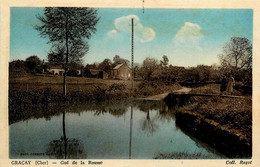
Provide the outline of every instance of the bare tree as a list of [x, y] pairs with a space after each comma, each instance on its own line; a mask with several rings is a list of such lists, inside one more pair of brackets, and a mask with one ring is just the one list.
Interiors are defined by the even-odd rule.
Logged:
[[246, 38], [236, 37], [232, 37], [228, 43], [223, 47], [223, 51], [224, 53], [220, 55], [219, 56], [221, 64], [224, 67], [234, 67], [244, 69], [251, 69], [252, 67], [252, 45], [250, 41]]
[[92, 8], [60, 7], [48, 7], [44, 9], [44, 16], [36, 16], [41, 22], [43, 24], [34, 28], [40, 32], [41, 37], [45, 38], [48, 37], [50, 44], [51, 42], [53, 47], [58, 47], [64, 49], [65, 57], [64, 67], [65, 73], [64, 71], [63, 92], [66, 97], [66, 77], [68, 68], [68, 64], [70, 60], [76, 59], [84, 56], [88, 50], [88, 46], [85, 40], [90, 38], [92, 34], [96, 32], [96, 28], [95, 27], [99, 19], [97, 15], [97, 10]]

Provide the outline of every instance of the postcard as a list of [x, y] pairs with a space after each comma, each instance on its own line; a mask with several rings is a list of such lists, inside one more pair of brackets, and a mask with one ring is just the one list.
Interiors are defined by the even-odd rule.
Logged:
[[203, 1], [179, 1], [163, 2], [143, 1], [124, 2], [44, 1], [38, 2], [22, 0], [2, 1], [1, 9], [1, 139], [0, 166], [156, 166], [260, 166], [259, 156], [259, 104], [259, 55], [259, 17], [260, 3], [256, 1], [245, 1], [233, 2], [215, 1], [211, 3]]

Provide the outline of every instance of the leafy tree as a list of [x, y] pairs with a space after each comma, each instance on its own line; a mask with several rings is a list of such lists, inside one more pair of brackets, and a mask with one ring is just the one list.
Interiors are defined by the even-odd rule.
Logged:
[[41, 61], [36, 55], [35, 55], [28, 57], [25, 61], [25, 65], [27, 68], [29, 72], [34, 73], [39, 72], [40, 69], [39, 68], [42, 62]]
[[25, 68], [25, 62], [22, 60], [15, 60], [9, 63], [9, 69], [10, 71], [15, 70], [25, 70], [26, 66]]
[[97, 64], [88, 64], [84, 67], [83, 72], [83, 76], [87, 77], [90, 76], [91, 76], [90, 70], [93, 69], [93, 70], [97, 70]]
[[110, 75], [111, 71], [112, 66], [111, 68], [112, 62], [110, 59], [103, 59], [105, 60], [98, 65], [98, 69], [102, 70], [106, 72]]
[[48, 62], [55, 65], [62, 65], [60, 64], [64, 65], [65, 61], [65, 49], [61, 47], [55, 47], [55, 48], [53, 47], [51, 51], [48, 54]]
[[112, 64], [115, 66], [119, 64], [125, 63], [129, 66], [130, 65], [130, 61], [126, 59], [122, 58], [118, 55], [115, 55], [113, 59], [114, 63]]
[[194, 69], [197, 74], [199, 78], [199, 82], [206, 82], [210, 80], [212, 75], [212, 71], [213, 71], [212, 67], [205, 65], [199, 65]]
[[146, 58], [143, 62], [142, 68], [140, 70], [140, 75], [145, 79], [149, 81], [151, 80], [151, 77], [154, 72], [158, 69], [158, 64], [159, 66], [158, 60], [157, 60], [153, 58]]
[[113, 59], [114, 63], [115, 62], [119, 59], [120, 59], [120, 56], [119, 55], [115, 55]]
[[[45, 38], [49, 37], [49, 43], [52, 43], [52, 47], [57, 49], [59, 51], [63, 50], [65, 57], [64, 67], [65, 71], [64, 73], [63, 90], [65, 96], [66, 94], [66, 78], [68, 67], [69, 61], [73, 61], [77, 60], [85, 55], [89, 49], [88, 44], [85, 40], [90, 39], [92, 34], [96, 32], [96, 27], [95, 27], [99, 20], [99, 18], [97, 15], [97, 10], [92, 8], [63, 7], [48, 7], [44, 9], [44, 16], [36, 16], [41, 22], [43, 24], [34, 28], [40, 32], [41, 37]], [[59, 52], [53, 52], [59, 54]]]
[[139, 64], [140, 63], [134, 63], [133, 67], [134, 71], [134, 78], [139, 78], [140, 76], [139, 77], [140, 72], [140, 68], [141, 68]]
[[25, 61], [21, 60], [15, 60], [9, 63], [9, 77], [11, 77], [22, 76], [26, 74], [26, 72]]
[[165, 67], [168, 65], [169, 61], [168, 57], [165, 55], [164, 54], [162, 58], [164, 59], [160, 61], [161, 65], [163, 65]]
[[[88, 51], [89, 47], [86, 42], [85, 45], [83, 41], [78, 41], [71, 43], [69, 46], [69, 51], [68, 64], [74, 64], [72, 63], [82, 64], [82, 58]], [[53, 64], [59, 65], [61, 64], [65, 64], [66, 60], [66, 50], [63, 45], [59, 44], [55, 44], [51, 49], [48, 55], [48, 61]]]
[[77, 71], [74, 69], [69, 69], [67, 73], [68, 76], [77, 76]]
[[219, 55], [220, 60], [223, 67], [232, 67], [244, 69], [252, 69], [252, 45], [250, 41], [246, 38], [236, 37], [232, 37], [228, 43], [223, 47], [223, 54]]

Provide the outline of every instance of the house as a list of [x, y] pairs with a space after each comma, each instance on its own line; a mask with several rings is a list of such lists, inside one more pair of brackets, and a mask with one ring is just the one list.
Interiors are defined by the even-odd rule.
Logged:
[[123, 64], [119, 64], [112, 69], [111, 72], [111, 77], [115, 79], [119, 79], [126, 80], [131, 79], [131, 70], [126, 63], [121, 63]]
[[87, 72], [87, 77], [93, 78], [97, 78], [106, 79], [108, 78], [108, 74], [104, 71], [102, 70], [98, 70], [90, 69], [88, 73]]
[[52, 66], [48, 68], [47, 71], [52, 74], [55, 75], [63, 75], [65, 70], [64, 70], [62, 66]]

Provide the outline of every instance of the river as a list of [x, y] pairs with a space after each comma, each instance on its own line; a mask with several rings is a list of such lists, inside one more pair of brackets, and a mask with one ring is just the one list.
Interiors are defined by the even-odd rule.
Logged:
[[165, 102], [159, 101], [135, 100], [133, 101], [118, 101], [98, 103], [92, 103], [81, 105], [60, 107], [44, 109], [33, 109], [26, 111], [17, 112], [10, 116], [9, 134], [10, 156], [11, 159], [18, 159], [23, 158], [38, 159], [42, 158], [47, 159], [79, 159], [153, 159], [159, 155], [180, 154], [198, 155], [214, 159], [223, 158], [223, 156], [205, 144], [195, 139], [184, 132], [175, 124], [174, 109], [169, 109]]

